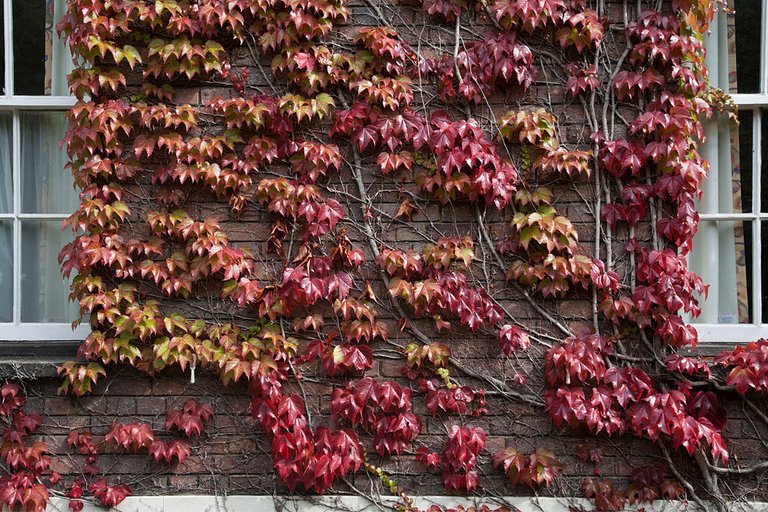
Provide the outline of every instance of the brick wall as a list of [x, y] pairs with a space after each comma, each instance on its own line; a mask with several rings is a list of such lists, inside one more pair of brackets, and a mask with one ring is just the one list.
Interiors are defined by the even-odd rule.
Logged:
[[[244, 383], [222, 386], [213, 375], [198, 370], [195, 384], [190, 383], [190, 373], [172, 369], [154, 377], [126, 368], [109, 368], [109, 377], [101, 381], [91, 395], [78, 399], [57, 395], [58, 379], [45, 372], [25, 382], [29, 410], [43, 414], [44, 426], [40, 434], [54, 455], [53, 468], [69, 480], [79, 475], [84, 459], [66, 447], [66, 436], [71, 430], [90, 429], [96, 436], [103, 435], [114, 421], [148, 423], [163, 437], [166, 411], [178, 407], [189, 397], [214, 405], [215, 415], [199, 439], [193, 439], [191, 456], [178, 466], [155, 465], [146, 454], [103, 453], [98, 464], [113, 480], [132, 485], [135, 494], [273, 494], [287, 491], [272, 471], [270, 447], [250, 414], [250, 401]], [[509, 445], [531, 452], [542, 446], [554, 451], [563, 465], [563, 477], [548, 493], [577, 497], [582, 480], [596, 473], [623, 483], [633, 467], [665, 461], [654, 443], [623, 437], [590, 436], [584, 431], [553, 427], [542, 408], [504, 397], [487, 384], [454, 371], [459, 382], [488, 390], [488, 415], [479, 418], [431, 417], [421, 396], [414, 395], [414, 411], [424, 419], [422, 432], [412, 449], [422, 445], [441, 452], [450, 425], [467, 423], [484, 428], [489, 437], [480, 462], [482, 494], [530, 494], [528, 487], [505, 488], [503, 475], [490, 466], [490, 453]], [[516, 372], [528, 376], [527, 393], [543, 396], [542, 353], [563, 336], [518, 290], [505, 284], [501, 273], [488, 262], [490, 255], [478, 250], [478, 261], [471, 272], [479, 282], [489, 282], [489, 292], [540, 340], [529, 351], [512, 358], [500, 358], [495, 338], [457, 328], [451, 333], [436, 333], [434, 340], [448, 344], [459, 362], [511, 385]], [[536, 83], [525, 96], [510, 90], [490, 98], [490, 106], [475, 107], [473, 113], [491, 133], [495, 119], [510, 109], [544, 107], [558, 117], [561, 142], [570, 148], [588, 147], [590, 132], [581, 103], [566, 98], [563, 87], [545, 53], [548, 43], [532, 40], [539, 75]], [[368, 3], [351, 1], [351, 21], [338, 27], [333, 37], [342, 44], [361, 27], [389, 23], [415, 48], [423, 48], [424, 53], [453, 51], [453, 27], [440, 26], [422, 12], [418, 3], [400, 2], [378, 5], [386, 20], [380, 20]], [[378, 215], [373, 224], [381, 241], [395, 248], [420, 248], [426, 240], [423, 233], [479, 237], [474, 207], [464, 202], [443, 206], [426, 200], [411, 221], [393, 220]], [[240, 217], [231, 216], [228, 205], [204, 194], [186, 206], [189, 213], [197, 218], [214, 216], [235, 245], [254, 247], [261, 255], [269, 233], [271, 217], [254, 203]], [[592, 254], [594, 241], [594, 218], [590, 209], [595, 187], [589, 178], [551, 182], [556, 208], [576, 225], [583, 253]], [[735, 398], [727, 404], [731, 418], [725, 433], [737, 459], [744, 464], [763, 458], [768, 431], [746, 419], [743, 403]], [[417, 494], [444, 494], [438, 475], [426, 472], [410, 452], [383, 459], [371, 456], [409, 492]], [[314, 425], [330, 425], [330, 392], [344, 380], [329, 378], [315, 368], [304, 369], [303, 391], [293, 382], [288, 392], [305, 392]], [[403, 200], [397, 186], [415, 190], [410, 176], [401, 184], [381, 176], [374, 167], [376, 156], [364, 158], [366, 184], [378, 210], [392, 214]], [[592, 322], [591, 296], [577, 292], [561, 302], [536, 298], [534, 303], [571, 328]], [[239, 313], [231, 304], [211, 299], [204, 290], [189, 301], [165, 301], [162, 306], [212, 321], [231, 321]], [[368, 375], [416, 386], [401, 378], [402, 357], [384, 342], [373, 343], [375, 363]], [[229, 84], [201, 87], [191, 85], [176, 88], [175, 102], [200, 106], [217, 96], [229, 97], [234, 94]], [[372, 264], [363, 270], [383, 302], [378, 312], [387, 319], [394, 342], [403, 345], [412, 339], [397, 329], [397, 321]], [[137, 219], [155, 206], [149, 175], [138, 177], [132, 208]], [[270, 92], [260, 71], [244, 48], [231, 50], [232, 69], [250, 65], [250, 85]], [[461, 36], [468, 41], [492, 27], [481, 12], [462, 19]], [[604, 459], [598, 466], [577, 460], [574, 447], [580, 443], [602, 448]], [[346, 168], [330, 177], [326, 189], [353, 192], [351, 172]], [[760, 480], [747, 478], [732, 485], [750, 496], [762, 497], [767, 489]], [[489, 218], [492, 237], [500, 240], [507, 228], [511, 213]], [[621, 271], [629, 264], [622, 251], [627, 232], [615, 233], [616, 268]], [[697, 483], [696, 469], [687, 457], [672, 454], [682, 473]], [[616, 59], [625, 46], [620, 32], [610, 32], [609, 58]], [[373, 484], [369, 476], [361, 472], [348, 480], [357, 488], [368, 492]], [[363, 234], [350, 225], [350, 236], [365, 250], [368, 262], [374, 260]], [[263, 273], [278, 275], [282, 262], [264, 256]], [[360, 205], [340, 197], [349, 218], [360, 220]], [[622, 18], [621, 2], [608, 2], [608, 14], [614, 22]], [[639, 226], [637, 236], [646, 240], [651, 236], [649, 226]], [[348, 486], [338, 482], [333, 491], [350, 493]], [[268, 172], [287, 175], [286, 169], [275, 165]], [[131, 87], [142, 81], [138, 73], [128, 79]], [[19, 368], [7, 364], [7, 374], [12, 377]], [[462, 111], [447, 106], [455, 116], [462, 117]], [[427, 320], [416, 320], [416, 324], [429, 328]], [[278, 81], [274, 82], [279, 91], [288, 90]], [[431, 98], [429, 106], [439, 106], [439, 102]], [[427, 84], [422, 91], [428, 93], [434, 89]], [[371, 439], [362, 434], [364, 445]]]
[[[68, 479], [80, 476], [85, 458], [66, 446], [66, 436], [73, 430], [91, 430], [97, 438], [105, 434], [113, 422], [143, 422], [152, 426], [158, 438], [173, 439], [180, 436], [164, 431], [166, 411], [179, 407], [189, 398], [214, 405], [215, 417], [205, 427], [201, 436], [191, 440], [191, 455], [180, 465], [155, 464], [146, 453], [130, 454], [108, 449], [100, 456], [99, 467], [114, 481], [131, 485], [135, 494], [285, 494], [287, 490], [273, 473], [270, 447], [250, 413], [250, 402], [245, 384], [222, 386], [212, 374], [197, 374], [194, 385], [189, 382], [189, 373], [176, 372], [153, 378], [132, 370], [117, 370], [98, 386], [92, 395], [77, 399], [56, 395], [59, 379], [43, 377], [25, 382], [29, 412], [39, 412], [43, 417], [43, 429], [38, 437], [46, 443], [54, 456], [52, 468]], [[381, 458], [372, 453], [372, 461], [379, 464], [408, 491], [415, 495], [445, 495], [438, 474], [426, 472], [414, 459], [415, 447], [422, 446], [441, 452], [450, 425], [466, 423], [483, 427], [488, 436], [480, 464], [481, 484], [480, 495], [532, 495], [527, 487], [505, 485], [504, 478], [490, 463], [490, 454], [506, 446], [512, 446], [530, 453], [541, 447], [551, 448], [563, 465], [563, 477], [546, 494], [557, 496], [579, 496], [582, 479], [596, 476], [614, 480], [621, 488], [633, 468], [664, 461], [663, 455], [654, 443], [628, 437], [593, 436], [583, 430], [553, 427], [543, 409], [518, 403], [495, 396], [490, 391], [488, 415], [475, 419], [442, 416], [432, 417], [419, 396], [414, 399], [414, 411], [424, 420], [423, 429], [413, 448], [399, 456]], [[766, 430], [746, 415], [740, 400], [727, 403], [729, 419], [725, 432], [735, 462], [746, 466], [764, 461]], [[332, 380], [326, 383], [304, 382], [305, 392], [311, 397], [310, 410], [314, 424], [331, 426], [330, 403]], [[748, 475], [729, 481], [735, 494], [748, 499], [766, 499], [761, 478]], [[604, 459], [599, 465], [577, 459], [575, 447], [581, 443], [602, 449]], [[368, 375], [399, 379], [399, 365], [394, 361], [380, 361]], [[683, 474], [697, 482], [697, 470], [692, 460], [673, 452], [674, 463]], [[373, 482], [364, 471], [349, 479], [358, 489], [369, 490]], [[338, 493], [350, 493], [346, 485], [339, 483], [332, 490]], [[370, 447], [370, 436], [361, 434], [362, 442]]]

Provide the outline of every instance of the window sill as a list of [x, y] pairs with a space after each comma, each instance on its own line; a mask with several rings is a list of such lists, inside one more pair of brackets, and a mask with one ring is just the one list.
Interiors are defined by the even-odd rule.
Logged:
[[58, 376], [57, 368], [64, 361], [63, 358], [31, 357], [17, 357], [19, 358], [5, 359], [0, 363], [0, 380], [8, 379], [13, 380], [32, 380], [46, 378], [54, 378]]
[[742, 344], [757, 340], [761, 338], [768, 338], [768, 324], [757, 325], [753, 324], [693, 324], [698, 333], [700, 344], [718, 343], [732, 345], [737, 343]]
[[0, 343], [0, 380], [21, 378], [26, 379], [53, 378], [57, 376], [57, 367], [63, 363], [77, 358], [77, 348], [80, 342], [66, 341], [33, 341], [25, 342], [4, 341]]

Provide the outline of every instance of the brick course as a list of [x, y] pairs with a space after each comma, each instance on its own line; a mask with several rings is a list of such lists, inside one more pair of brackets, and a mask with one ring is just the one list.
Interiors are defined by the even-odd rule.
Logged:
[[[246, 386], [240, 382], [224, 388], [212, 375], [198, 369], [195, 384], [189, 382], [189, 373], [171, 369], [154, 378], [130, 369], [118, 369], [98, 384], [92, 395], [77, 400], [56, 394], [59, 380], [48, 377], [27, 382], [28, 410], [42, 413], [45, 425], [40, 435], [53, 454], [53, 468], [69, 480], [78, 475], [85, 459], [66, 448], [66, 435], [72, 430], [88, 429], [102, 437], [114, 421], [148, 423], [162, 439], [178, 437], [164, 432], [165, 413], [190, 398], [214, 405], [216, 414], [199, 439], [192, 439], [192, 454], [181, 464], [172, 466], [152, 464], [146, 454], [104, 453], [98, 465], [117, 481], [130, 484], [136, 494], [266, 494], [287, 492], [272, 470], [270, 446], [251, 417]], [[459, 382], [489, 389], [488, 415], [478, 418], [432, 417], [414, 388], [414, 411], [423, 418], [422, 433], [408, 453], [383, 459], [372, 453], [371, 460], [381, 465], [408, 491], [418, 494], [445, 494], [438, 475], [428, 474], [414, 459], [414, 448], [424, 445], [441, 452], [450, 425], [467, 423], [483, 427], [489, 436], [481, 458], [482, 494], [532, 494], [530, 488], [506, 488], [503, 475], [490, 466], [490, 453], [509, 445], [531, 453], [541, 446], [553, 450], [563, 464], [563, 477], [549, 493], [575, 496], [583, 478], [595, 475], [595, 465], [575, 459], [574, 447], [580, 443], [601, 447], [605, 458], [597, 467], [601, 476], [623, 482], [633, 467], [664, 460], [654, 443], [625, 437], [590, 436], [586, 431], [554, 427], [542, 409], [502, 398], [486, 385], [454, 371]], [[496, 119], [511, 109], [544, 106], [558, 117], [561, 142], [571, 148], [588, 147], [590, 131], [581, 104], [566, 98], [563, 86], [549, 83], [547, 69], [540, 69], [538, 80], [527, 95], [503, 91], [490, 99], [491, 108], [477, 107], [477, 118], [485, 119], [484, 128], [492, 133], [491, 112]], [[457, 359], [511, 385], [516, 372], [527, 374], [529, 391], [536, 396], [544, 393], [541, 358], [546, 346], [535, 344], [529, 352], [510, 359], [500, 358], [495, 337], [458, 328], [451, 332], [437, 334], [433, 339], [450, 345]], [[409, 222], [377, 216], [374, 225], [382, 241], [394, 247], [419, 249], [438, 230], [448, 235], [470, 235], [479, 240], [474, 207], [460, 202], [449, 206], [427, 201]], [[272, 218], [254, 204], [239, 217], [232, 216], [227, 204], [203, 193], [186, 208], [193, 217], [216, 217], [234, 245], [255, 247], [262, 256]], [[489, 292], [519, 321], [547, 345], [563, 337], [518, 291], [504, 283], [502, 275], [490, 266], [483, 269], [482, 258], [491, 258], [480, 250], [472, 274], [482, 283], [484, 270], [490, 274]], [[551, 183], [558, 211], [574, 222], [583, 252], [590, 255], [594, 246], [594, 216], [584, 201], [594, 197], [594, 181], [578, 177], [575, 181], [559, 180]], [[404, 2], [392, 6], [393, 17], [389, 20], [414, 47], [428, 43], [449, 52], [453, 44], [453, 30], [441, 29], [415, 5]], [[726, 404], [732, 417], [725, 432], [736, 459], [743, 464], [763, 459], [768, 433], [763, 425], [754, 425], [743, 418], [739, 399]], [[306, 369], [302, 383], [309, 400], [307, 406], [315, 425], [330, 425], [330, 391], [344, 381], [328, 378], [320, 371]], [[392, 215], [403, 198], [396, 184], [415, 191], [412, 175], [399, 184], [381, 177], [375, 168], [375, 156], [364, 156], [365, 178], [378, 210]], [[536, 303], [572, 328], [592, 322], [591, 296], [579, 291], [562, 301], [536, 299]], [[212, 321], [230, 321], [239, 311], [229, 303], [210, 302], [204, 296], [182, 303], [165, 300], [163, 304]], [[392, 347], [380, 342], [371, 345], [378, 357], [368, 375], [416, 386], [401, 378], [402, 358], [392, 359]], [[177, 87], [175, 103], [202, 106], [214, 98], [233, 96], [231, 87]], [[360, 27], [382, 23], [365, 2], [350, 2], [352, 19], [334, 33], [340, 42], [353, 36]], [[267, 90], [262, 76], [246, 50], [235, 50], [230, 57], [233, 66], [251, 66], [250, 86]], [[468, 41], [492, 27], [482, 13], [467, 20], [461, 34]], [[497, 240], [504, 236], [512, 214], [489, 214], [489, 230]], [[617, 269], [627, 267], [623, 244], [629, 233], [619, 228], [612, 247]], [[327, 189], [353, 190], [351, 173], [346, 168], [328, 179]], [[142, 214], [156, 207], [152, 197], [144, 197], [134, 205], [133, 221], [139, 231]], [[396, 320], [381, 307], [394, 342], [404, 345], [412, 339], [398, 331]], [[766, 487], [747, 478], [735, 483], [756, 496], [765, 496]], [[363, 234], [349, 224], [351, 236], [364, 251], [368, 262], [374, 260]], [[281, 263], [266, 257], [259, 269], [264, 275], [279, 276]], [[683, 455], [673, 455], [686, 475], [697, 483], [695, 467]], [[349, 479], [357, 488], [370, 489], [371, 481], [363, 471]], [[380, 297], [387, 295], [371, 265], [365, 269]], [[360, 217], [359, 204], [347, 200], [344, 213], [352, 220]], [[611, 19], [621, 19], [621, 2], [608, 2]], [[650, 226], [640, 225], [635, 233], [641, 239], [651, 238]], [[614, 60], [625, 44], [620, 37], [610, 48]], [[289, 174], [285, 166], [273, 166], [270, 173]], [[351, 491], [342, 483], [337, 483], [333, 491], [344, 493]], [[428, 320], [414, 320], [419, 327], [429, 328]], [[363, 433], [360, 438], [369, 446], [370, 437]], [[203, 290], [216, 297], [218, 288]], [[299, 392], [298, 385], [288, 384], [290, 391]], [[446, 107], [459, 118], [462, 111]], [[140, 193], [151, 182], [135, 187]], [[347, 145], [343, 146], [345, 157], [351, 158]], [[285, 84], [274, 83], [282, 92]]]

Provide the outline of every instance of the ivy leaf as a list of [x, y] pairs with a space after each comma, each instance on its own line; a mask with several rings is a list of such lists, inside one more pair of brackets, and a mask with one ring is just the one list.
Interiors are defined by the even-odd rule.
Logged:
[[127, 485], [120, 485], [108, 486], [105, 479], [98, 479], [91, 483], [89, 489], [93, 494], [94, 496], [104, 507], [109, 508], [115, 507], [121, 503], [124, 499], [133, 494]]

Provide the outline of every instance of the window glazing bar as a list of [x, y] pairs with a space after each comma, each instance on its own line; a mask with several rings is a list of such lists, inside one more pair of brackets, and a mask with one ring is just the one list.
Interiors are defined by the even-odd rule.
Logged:
[[704, 221], [707, 220], [723, 221], [734, 220], [755, 220], [761, 218], [768, 218], [768, 214], [754, 213], [741, 213], [735, 212], [733, 213], [700, 213], [700, 220]]
[[0, 220], [12, 220], [17, 218], [21, 219], [38, 220], [65, 220], [70, 217], [71, 214], [61, 213], [21, 213], [17, 214], [13, 213], [0, 213]]
[[760, 54], [760, 69], [762, 72], [760, 75], [760, 91], [764, 94], [768, 93], [768, 80], [766, 74], [768, 71], [768, 39], [767, 35], [768, 25], [768, 2], [765, 0], [758, 0], [761, 4], [761, 11], [762, 17], [761, 21]]
[[21, 219], [38, 220], [64, 220], [69, 218], [70, 214], [62, 213], [20, 213], [16, 216]]
[[20, 120], [18, 112], [13, 112], [12, 121], [12, 150], [13, 200], [13, 209], [15, 216], [13, 223], [13, 320], [14, 324], [19, 324], [21, 315], [21, 221], [18, 217], [21, 207], [21, 198], [20, 185], [21, 181], [20, 144]]
[[750, 109], [768, 106], [768, 94], [754, 93], [750, 94], [744, 93], [735, 93], [730, 95], [735, 103], [740, 109]]
[[745, 343], [753, 341], [766, 336], [767, 324], [758, 325], [756, 324], [694, 324], [699, 336], [699, 343]]
[[4, 86], [5, 88], [4, 95], [9, 96], [13, 93], [14, 64], [13, 59], [13, 23], [12, 0], [3, 0], [4, 28], [4, 57], [5, 67]]
[[[761, 235], [761, 224], [759, 220], [752, 223], [753, 237], [752, 245], [753, 279], [752, 293], [753, 297], [753, 323], [762, 324], [762, 281], [761, 248], [762, 244]], [[761, 129], [763, 110], [755, 110], [753, 117], [753, 147], [752, 198], [753, 210], [761, 210], [761, 189], [762, 153]], [[763, 50], [764, 48], [765, 38], [763, 38]], [[766, 74], [763, 73], [763, 80]]]
[[70, 323], [24, 323], [18, 324], [0, 323], [0, 329], [4, 333], [2, 339], [9, 341], [61, 341], [76, 340], [80, 341], [85, 340], [91, 331], [90, 327], [86, 321], [73, 330]]
[[74, 97], [64, 96], [9, 96], [0, 96], [0, 110], [20, 109], [29, 110], [67, 110], [76, 104], [76, 100]]

